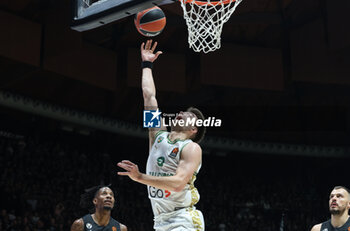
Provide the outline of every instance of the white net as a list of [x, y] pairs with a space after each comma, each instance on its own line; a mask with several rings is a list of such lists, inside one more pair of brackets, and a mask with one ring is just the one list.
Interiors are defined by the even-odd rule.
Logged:
[[101, 3], [108, 1], [106, 0], [82, 0], [85, 5], [84, 7], [86, 8], [91, 6], [94, 5], [103, 4]]
[[90, 0], [83, 0], [84, 4], [85, 2], [86, 7], [89, 7], [90, 5]]
[[180, 0], [184, 13], [184, 17], [186, 21], [188, 28], [188, 40], [190, 48], [197, 52], [201, 52], [207, 53], [215, 50], [221, 48], [221, 34], [224, 23], [228, 21], [230, 17], [235, 10], [238, 5], [242, 0], [218, 0], [214, 1], [206, 0], [199, 1], [191, 0]]

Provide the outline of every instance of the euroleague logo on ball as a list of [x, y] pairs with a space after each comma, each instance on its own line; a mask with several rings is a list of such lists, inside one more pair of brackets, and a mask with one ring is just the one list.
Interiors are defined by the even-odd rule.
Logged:
[[148, 37], [152, 37], [157, 35], [161, 33], [164, 28], [166, 24], [166, 18], [164, 13], [159, 7], [155, 6], [155, 7], [150, 8], [140, 12], [135, 15], [134, 21], [136, 28], [140, 34], [141, 34]]

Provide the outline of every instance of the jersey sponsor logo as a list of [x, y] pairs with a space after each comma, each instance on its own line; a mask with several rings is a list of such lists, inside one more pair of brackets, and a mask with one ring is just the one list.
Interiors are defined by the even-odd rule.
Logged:
[[321, 231], [328, 231], [328, 228], [326, 228]]
[[162, 167], [165, 161], [165, 158], [164, 157], [161, 157], [157, 158], [157, 165], [161, 167]]
[[92, 224], [88, 223], [87, 222], [86, 227], [87, 229], [91, 229], [92, 228]]
[[157, 139], [157, 143], [159, 143], [163, 141], [164, 137], [160, 136], [162, 137], [160, 137]]
[[170, 154], [169, 153], [169, 157], [173, 158], [177, 158], [176, 157], [179, 151], [179, 148], [174, 148]]
[[117, 229], [114, 225], [112, 228], [112, 231], [117, 231]]
[[149, 187], [149, 194], [151, 198], [165, 198], [163, 197], [168, 198], [171, 194], [171, 192], [167, 190], [158, 189], [154, 187], [150, 186]]
[[167, 176], [171, 176], [175, 175], [172, 173], [158, 172], [149, 172], [148, 174], [152, 176], [161, 176], [162, 177]]

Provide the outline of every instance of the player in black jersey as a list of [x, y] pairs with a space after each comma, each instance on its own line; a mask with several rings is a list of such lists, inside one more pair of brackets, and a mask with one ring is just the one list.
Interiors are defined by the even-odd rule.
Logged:
[[81, 201], [80, 203], [82, 207], [87, 208], [91, 211], [95, 212], [92, 214], [88, 214], [83, 217], [79, 219], [75, 220], [71, 227], [71, 231], [127, 231], [127, 227], [117, 221], [111, 217], [111, 210], [113, 209], [115, 201], [113, 191], [109, 187], [101, 186], [96, 186], [85, 191], [87, 192], [81, 196]]
[[330, 194], [329, 203], [329, 210], [331, 214], [331, 219], [325, 222], [315, 225], [310, 231], [350, 231], [350, 220], [349, 216], [350, 202], [350, 190], [343, 186], [336, 186]]

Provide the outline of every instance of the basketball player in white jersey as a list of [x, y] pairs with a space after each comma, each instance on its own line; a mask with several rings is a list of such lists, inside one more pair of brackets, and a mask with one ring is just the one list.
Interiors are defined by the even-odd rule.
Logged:
[[[197, 210], [194, 206], [199, 200], [199, 194], [197, 190], [193, 185], [202, 162], [202, 150], [198, 143], [201, 141], [205, 133], [205, 127], [187, 126], [180, 126], [179, 124], [171, 127], [171, 132], [167, 132], [166, 128], [162, 125], [160, 129], [149, 129], [149, 144], [150, 150], [147, 163], [146, 174], [140, 173], [137, 165], [127, 160], [118, 163], [119, 167], [123, 168], [127, 172], [118, 172], [119, 175], [125, 175], [130, 177], [134, 181], [147, 185], [148, 189], [148, 193], [154, 215], [154, 230], [159, 231], [204, 231], [204, 220], [201, 211]], [[152, 70], [152, 64], [162, 52], [154, 52], [158, 43], [156, 42], [152, 45], [152, 40], [148, 40], [145, 45], [143, 42], [141, 46], [142, 68], [142, 87], [144, 102], [144, 106], [146, 110], [154, 110], [158, 109], [158, 104], [156, 98], [156, 91], [153, 79]], [[204, 117], [198, 109], [190, 108], [185, 112], [181, 112], [177, 115], [176, 120], [194, 120], [200, 119], [204, 120]]]

